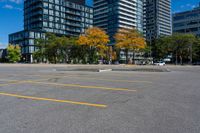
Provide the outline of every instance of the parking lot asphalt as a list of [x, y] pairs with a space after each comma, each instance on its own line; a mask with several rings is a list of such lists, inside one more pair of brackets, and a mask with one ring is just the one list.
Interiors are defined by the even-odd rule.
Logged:
[[166, 66], [161, 68], [167, 68], [171, 72], [114, 71], [103, 72], [85, 71], [67, 71], [68, 66], [63, 65], [59, 66], [51, 65], [4, 65], [0, 64], [0, 133], [200, 133], [200, 67], [184, 66]]

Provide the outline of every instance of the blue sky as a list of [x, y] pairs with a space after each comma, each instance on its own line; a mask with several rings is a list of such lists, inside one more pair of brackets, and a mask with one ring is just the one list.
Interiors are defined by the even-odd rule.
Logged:
[[[0, 0], [0, 47], [4, 47], [7, 45], [8, 41], [8, 34], [18, 31], [23, 29], [23, 0]], [[178, 12], [183, 11], [194, 8], [196, 6], [197, 6], [200, 1], [200, 0], [172, 0], [172, 12]], [[86, 2], [90, 4], [92, 3], [91, 0], [89, 0]]]

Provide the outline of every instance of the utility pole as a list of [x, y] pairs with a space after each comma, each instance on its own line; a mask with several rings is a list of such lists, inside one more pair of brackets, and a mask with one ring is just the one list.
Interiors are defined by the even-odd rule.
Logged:
[[193, 46], [194, 45], [190, 44], [190, 62], [191, 66], [193, 62]]
[[153, 56], [152, 55], [152, 33], [150, 33], [150, 50], [149, 57]]
[[113, 50], [112, 46], [113, 45], [109, 46], [109, 65], [113, 64], [112, 63], [112, 56]]
[[176, 52], [176, 66], [178, 63], [178, 58], [177, 49]]
[[[193, 56], [193, 44], [191, 42], [190, 47], [190, 60], [189, 64], [191, 64], [192, 66], [193, 58], [192, 60]], [[192, 34], [191, 30], [190, 29], [190, 34]]]

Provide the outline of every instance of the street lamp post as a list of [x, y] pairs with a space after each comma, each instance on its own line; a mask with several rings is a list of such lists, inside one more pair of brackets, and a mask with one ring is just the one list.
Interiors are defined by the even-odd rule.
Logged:
[[192, 66], [193, 58], [193, 46], [194, 45], [190, 44], [190, 63]]
[[150, 32], [149, 43], [150, 45], [149, 48], [150, 46], [149, 57], [152, 57], [152, 32]]

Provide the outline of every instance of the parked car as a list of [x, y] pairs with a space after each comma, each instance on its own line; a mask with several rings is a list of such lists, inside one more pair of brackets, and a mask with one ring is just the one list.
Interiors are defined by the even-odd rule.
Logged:
[[155, 62], [154, 65], [161, 66], [165, 66], [166, 65], [165, 62], [161, 61], [157, 62]]
[[147, 63], [143, 61], [141, 61], [136, 64], [138, 65], [147, 65]]
[[200, 62], [196, 62], [194, 63], [192, 64], [194, 65], [200, 65]]

